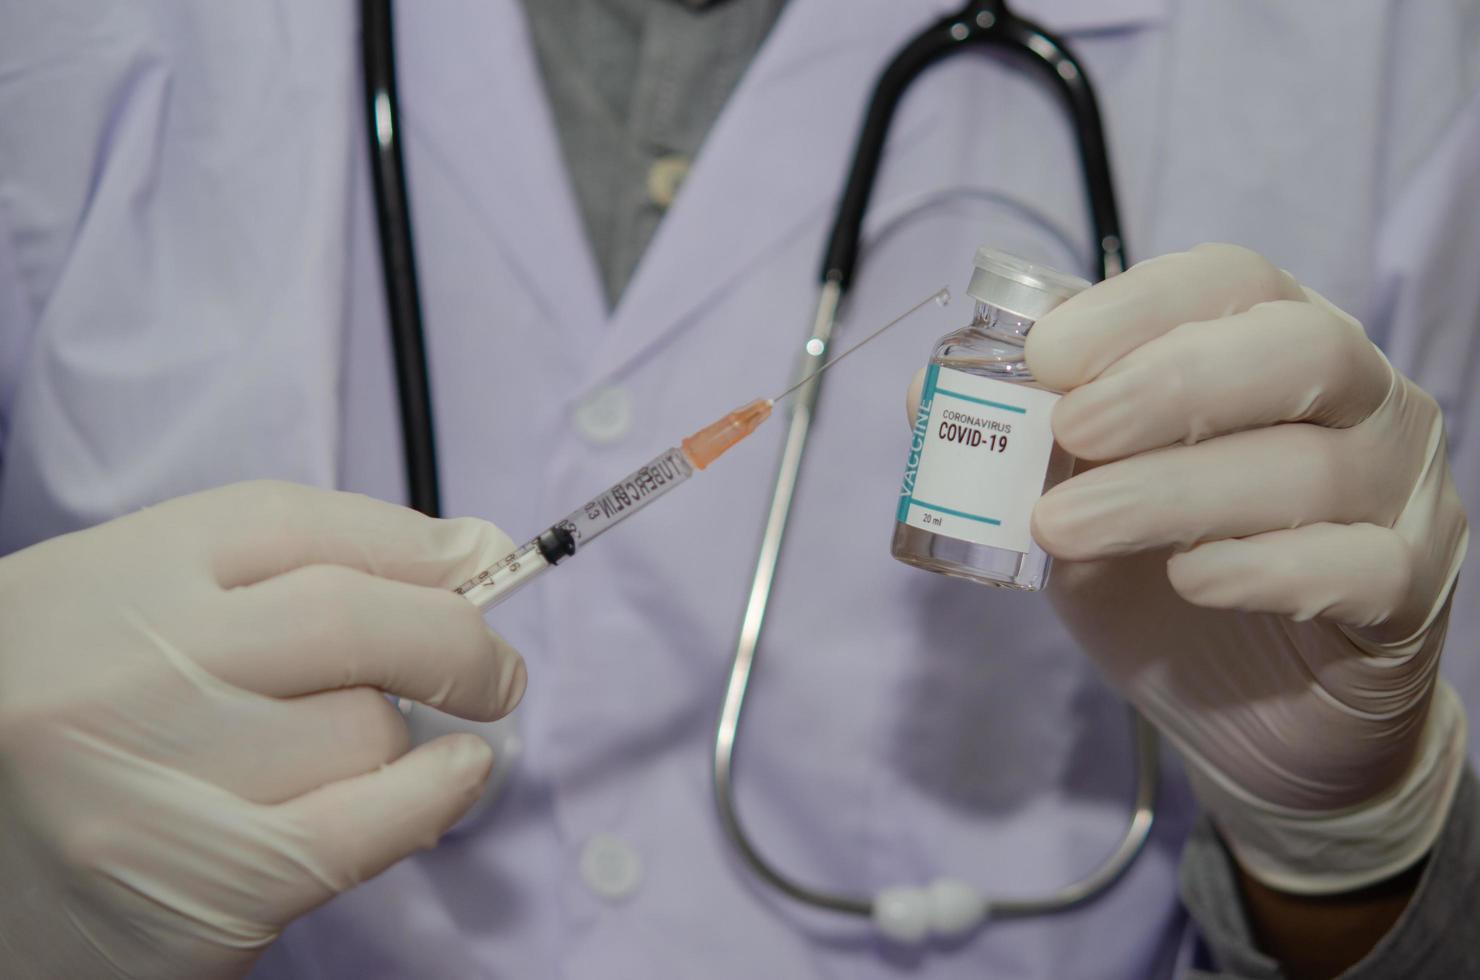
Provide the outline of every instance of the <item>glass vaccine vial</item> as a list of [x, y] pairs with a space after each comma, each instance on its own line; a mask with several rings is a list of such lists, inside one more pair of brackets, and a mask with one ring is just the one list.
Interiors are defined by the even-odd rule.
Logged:
[[901, 490], [891, 549], [893, 556], [907, 564], [989, 585], [1035, 591], [1046, 586], [1051, 558], [1030, 538], [1031, 511], [1039, 496], [1069, 476], [1075, 459], [1053, 441], [1050, 413], [1059, 395], [1045, 389], [1033, 379], [1024, 357], [1024, 342], [1035, 321], [1088, 286], [1089, 282], [984, 246], [977, 251], [968, 293], [976, 301], [972, 323], [940, 339], [928, 365]]

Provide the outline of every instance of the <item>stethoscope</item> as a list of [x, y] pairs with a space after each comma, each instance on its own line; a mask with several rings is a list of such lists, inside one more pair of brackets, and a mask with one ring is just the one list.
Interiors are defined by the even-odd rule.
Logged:
[[[1125, 253], [1101, 121], [1093, 88], [1083, 69], [1062, 41], [1008, 9], [1005, 0], [971, 0], [959, 11], [937, 21], [909, 41], [882, 72], [872, 93], [824, 256], [816, 312], [804, 344], [797, 378], [810, 377], [794, 398], [714, 741], [713, 786], [720, 822], [742, 859], [760, 878], [796, 901], [840, 913], [871, 918], [885, 935], [901, 942], [964, 934], [991, 920], [1057, 913], [1079, 906], [1107, 891], [1133, 863], [1150, 835], [1159, 775], [1156, 733], [1132, 710], [1137, 778], [1126, 832], [1106, 859], [1082, 879], [1040, 897], [988, 896], [964, 881], [944, 877], [926, 884], [889, 886], [871, 895], [843, 894], [804, 884], [768, 860], [744, 828], [735, 804], [734, 777], [736, 742], [822, 381], [816, 370], [826, 361], [839, 310], [857, 270], [862, 226], [895, 110], [911, 83], [938, 61], [965, 50], [1006, 51], [1043, 70], [1062, 96], [1074, 125], [1098, 255], [1099, 279], [1123, 270]], [[440, 512], [434, 432], [410, 212], [399, 131], [391, 0], [361, 0], [365, 93], [374, 190], [411, 506], [434, 516]]]

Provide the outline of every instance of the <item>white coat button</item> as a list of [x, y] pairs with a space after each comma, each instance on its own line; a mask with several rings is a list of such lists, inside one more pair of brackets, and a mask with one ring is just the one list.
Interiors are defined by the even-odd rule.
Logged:
[[581, 854], [580, 868], [583, 879], [593, 893], [611, 902], [626, 898], [636, 891], [642, 879], [642, 861], [635, 849], [620, 838], [610, 833], [598, 832], [588, 839]]
[[621, 439], [630, 431], [632, 424], [632, 397], [626, 389], [618, 386], [605, 386], [596, 390], [575, 408], [574, 419], [576, 427], [587, 439], [599, 444], [611, 443]]

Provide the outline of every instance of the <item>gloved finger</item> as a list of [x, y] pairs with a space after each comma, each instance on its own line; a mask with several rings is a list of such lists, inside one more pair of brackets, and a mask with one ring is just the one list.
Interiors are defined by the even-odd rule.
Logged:
[[1033, 514], [1033, 536], [1049, 554], [1072, 561], [1106, 558], [1168, 546], [1186, 549], [1202, 542], [1250, 535], [1320, 522], [1393, 524], [1411, 493], [1421, 456], [1400, 454], [1381, 442], [1377, 428], [1329, 429], [1300, 422], [1228, 435], [1201, 444], [1156, 450], [1082, 472], [1042, 496]]
[[916, 424], [919, 405], [923, 389], [926, 369], [921, 368], [914, 375], [907, 389], [905, 400], [905, 406], [908, 426], [912, 427]]
[[1123, 356], [1184, 323], [1210, 320], [1248, 310], [1261, 303], [1281, 300], [1304, 301], [1305, 293], [1293, 278], [1256, 253], [1238, 246], [1213, 244], [1148, 260], [1067, 300], [1036, 323], [1026, 341], [1026, 360], [1035, 378], [1051, 390], [1068, 391], [1093, 380]]
[[410, 744], [407, 721], [382, 693], [369, 688], [348, 688], [285, 700], [254, 696], [229, 687], [212, 676], [208, 682], [224, 690], [189, 707], [174, 704], [171, 724], [193, 735], [185, 740], [154, 739], [148, 756], [166, 768], [182, 772], [254, 803], [269, 804], [292, 798], [320, 785], [373, 769], [403, 755]]
[[1301, 622], [1319, 617], [1356, 628], [1365, 628], [1411, 618], [1427, 611], [1429, 602], [1417, 596], [1416, 556], [1407, 541], [1391, 529], [1363, 523], [1349, 525], [1318, 523], [1241, 538], [1209, 542], [1170, 557], [1167, 568], [1172, 587], [1189, 602], [1209, 608], [1280, 614]]
[[487, 743], [473, 735], [451, 735], [423, 745], [383, 768], [321, 787], [275, 808], [275, 816], [295, 829], [295, 836], [305, 841], [315, 878], [306, 879], [287, 918], [294, 918], [336, 895], [374, 876], [418, 850], [429, 848], [479, 799], [493, 763], [493, 751]]
[[341, 566], [319, 565], [298, 569], [228, 593], [210, 617], [203, 617], [198, 629], [210, 633], [195, 643], [201, 665], [230, 684], [271, 697], [292, 697], [338, 688], [366, 686], [411, 699], [472, 720], [492, 720], [512, 710], [522, 696], [526, 680], [524, 660], [508, 643], [487, 628], [476, 608], [453, 591], [395, 582]]
[[408, 726], [400, 711], [381, 693], [371, 688], [353, 687], [270, 703], [269, 723], [248, 733], [252, 749], [244, 756], [240, 741], [244, 733], [234, 728], [220, 733], [224, 743], [218, 752], [196, 750], [189, 768], [200, 768], [196, 775], [255, 803], [275, 805], [325, 785], [373, 770], [403, 756], [410, 746]]
[[1392, 369], [1355, 323], [1313, 303], [1284, 300], [1260, 304], [1241, 314], [1215, 320], [1187, 322], [1127, 353], [1093, 380], [1065, 394], [1053, 410], [1055, 439], [1077, 457], [1094, 460], [1116, 459], [1178, 443], [1196, 443], [1218, 435], [1285, 422], [1305, 421], [1332, 427], [1352, 427], [1369, 417], [1383, 402], [1395, 379]]
[[180, 499], [183, 514], [176, 514], [174, 502], [154, 510], [168, 513], [175, 535], [188, 526], [209, 553], [209, 560], [217, 581], [225, 588], [248, 585], [295, 568], [319, 564], [345, 565], [374, 575], [419, 584], [453, 587], [513, 550], [512, 541], [493, 525], [476, 519], [436, 520], [406, 508], [360, 495], [273, 481], [255, 481], [226, 487]]

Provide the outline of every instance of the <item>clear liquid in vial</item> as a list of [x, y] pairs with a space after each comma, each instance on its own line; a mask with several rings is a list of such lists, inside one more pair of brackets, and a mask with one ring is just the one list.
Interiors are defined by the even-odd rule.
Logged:
[[[896, 520], [891, 546], [893, 557], [917, 567], [987, 585], [1030, 591], [1042, 590], [1047, 583], [1051, 559], [1035, 541], [1026, 553], [962, 540]], [[942, 340], [931, 360], [935, 364], [974, 375], [1042, 389], [1033, 379], [1025, 360], [1021, 341], [1032, 323], [982, 303], [978, 305], [976, 322]], [[1055, 443], [1051, 451], [1040, 495], [1069, 477], [1073, 470], [1075, 458]]]

